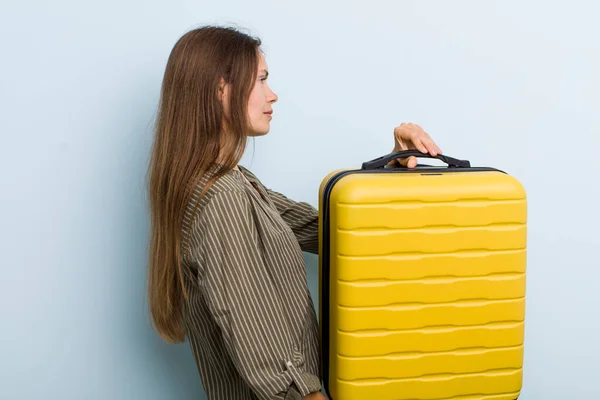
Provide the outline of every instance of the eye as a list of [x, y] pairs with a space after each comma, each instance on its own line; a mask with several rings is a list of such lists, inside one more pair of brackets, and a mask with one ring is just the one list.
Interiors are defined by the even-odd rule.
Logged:
[[262, 82], [265, 82], [267, 79], [267, 77], [264, 77], [260, 78], [261, 83]]

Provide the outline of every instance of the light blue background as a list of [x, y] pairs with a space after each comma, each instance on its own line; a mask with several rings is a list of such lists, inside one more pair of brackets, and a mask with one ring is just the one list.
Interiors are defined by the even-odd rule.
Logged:
[[[522, 181], [529, 195], [529, 257], [524, 400], [600, 399], [600, 286], [599, 235], [600, 173], [598, 150], [600, 146], [600, 6], [594, 1], [296, 1], [142, 1], [10, 0], [0, 5], [0, 188], [0, 312], [0, 399], [201, 399], [205, 397], [187, 345], [164, 345], [150, 329], [145, 298], [146, 251], [148, 226], [144, 178], [162, 73], [172, 44], [187, 30], [204, 23], [237, 23], [263, 38], [274, 89], [279, 95], [270, 135], [252, 142], [244, 161], [267, 185], [296, 199], [317, 204], [318, 184], [333, 169], [352, 167], [392, 150], [392, 127], [408, 120], [423, 125], [447, 154], [506, 170]], [[316, 299], [316, 257], [307, 255], [309, 280]]]

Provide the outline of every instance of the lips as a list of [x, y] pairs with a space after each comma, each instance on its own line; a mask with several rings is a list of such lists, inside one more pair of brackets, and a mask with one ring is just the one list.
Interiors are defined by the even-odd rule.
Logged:
[[271, 110], [272, 111], [264, 112], [264, 114], [271, 115], [273, 114], [273, 111]]

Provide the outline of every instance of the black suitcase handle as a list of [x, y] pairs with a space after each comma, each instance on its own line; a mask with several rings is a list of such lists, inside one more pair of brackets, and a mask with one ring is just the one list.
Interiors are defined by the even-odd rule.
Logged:
[[441, 154], [434, 156], [428, 153], [423, 153], [418, 150], [404, 150], [402, 151], [393, 152], [388, 154], [363, 163], [361, 168], [364, 170], [378, 169], [386, 166], [391, 161], [400, 158], [407, 158], [411, 156], [427, 158], [433, 158], [438, 159], [446, 163], [449, 167], [466, 168], [470, 168], [472, 164], [467, 160], [461, 160]]

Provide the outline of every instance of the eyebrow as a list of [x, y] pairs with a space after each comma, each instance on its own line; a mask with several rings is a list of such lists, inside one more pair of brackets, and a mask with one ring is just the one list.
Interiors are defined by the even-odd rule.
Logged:
[[266, 78], [267, 77], [269, 76], [269, 72], [265, 69], [264, 69], [260, 71], [260, 73], [264, 73]]

